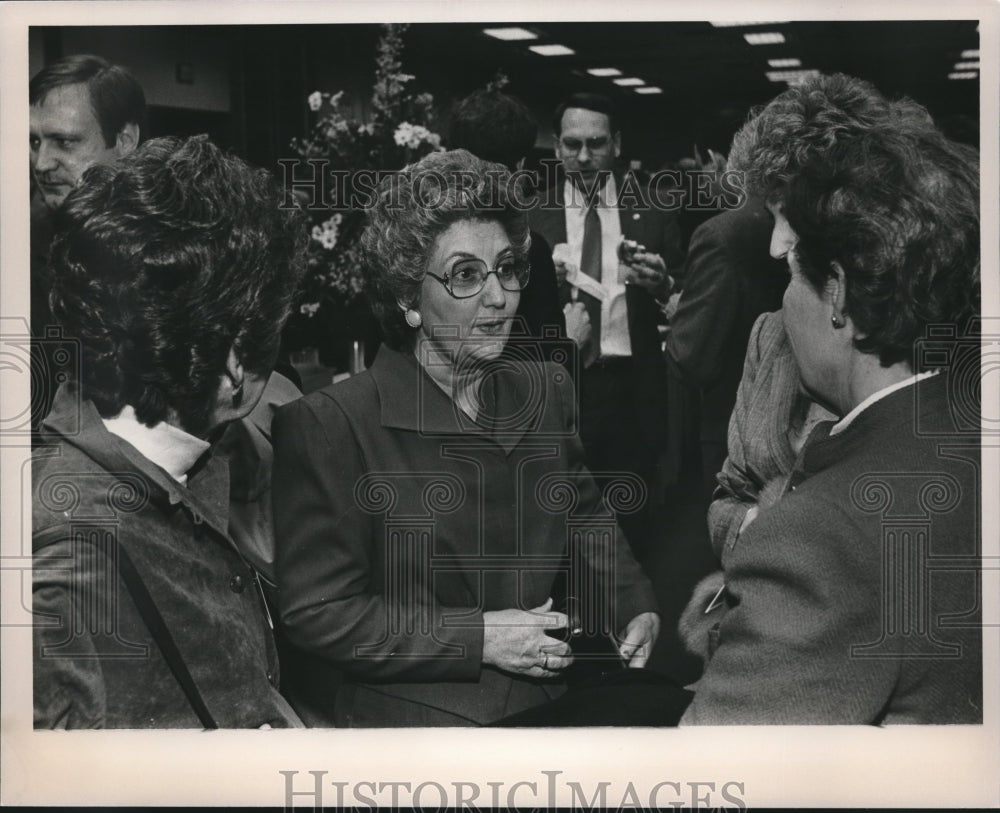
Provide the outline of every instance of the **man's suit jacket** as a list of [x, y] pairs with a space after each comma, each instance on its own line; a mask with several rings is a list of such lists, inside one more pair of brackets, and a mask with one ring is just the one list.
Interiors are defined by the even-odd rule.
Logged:
[[[666, 374], [658, 328], [661, 311], [655, 298], [639, 285], [627, 285], [626, 292], [628, 323], [633, 359], [633, 393], [640, 429], [653, 445], [660, 447], [665, 443], [667, 403]], [[680, 234], [675, 213], [651, 206], [646, 208], [631, 195], [618, 195], [625, 205], [618, 208], [623, 238], [634, 240], [645, 246], [647, 251], [659, 254], [665, 261], [668, 272], [678, 269], [683, 261], [680, 245]], [[532, 229], [540, 233], [551, 246], [567, 241], [562, 176], [557, 174], [557, 181], [540, 195], [538, 206], [531, 210], [529, 218]], [[615, 175], [617, 189], [621, 194], [624, 176]]]
[[[593, 569], [615, 587], [613, 609], [619, 629], [638, 614], [656, 609], [651, 587], [619, 535], [582, 460], [582, 451], [575, 431], [573, 390], [562, 366], [529, 363], [515, 374], [501, 366], [496, 376], [495, 410], [502, 431], [487, 431], [469, 422], [410, 355], [383, 346], [370, 370], [280, 408], [274, 422], [275, 463], [273, 484], [281, 615], [291, 642], [345, 671], [347, 680], [337, 696], [335, 716], [338, 725], [369, 726], [453, 725], [486, 723], [545, 701], [551, 696], [541, 682], [486, 667], [482, 661], [485, 611], [538, 607], [550, 597], [574, 521], [603, 523], [608, 532], [607, 558], [587, 557]], [[329, 704], [318, 697], [305, 699], [313, 709]]]
[[703, 223], [694, 233], [687, 256], [684, 288], [677, 308], [670, 321], [670, 332], [666, 341], [668, 371], [684, 385], [689, 386], [700, 400], [700, 426], [672, 427], [672, 435], [698, 432], [706, 457], [706, 477], [713, 478], [725, 456], [727, 428], [741, 378], [751, 329], [759, 314], [779, 309], [788, 280], [787, 263], [770, 257], [769, 248], [772, 221], [764, 208], [749, 204], [740, 209], [724, 212]]

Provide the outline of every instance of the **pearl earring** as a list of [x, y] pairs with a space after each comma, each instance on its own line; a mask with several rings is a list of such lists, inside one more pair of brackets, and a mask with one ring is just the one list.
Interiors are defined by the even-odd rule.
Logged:
[[404, 318], [408, 326], [414, 329], [420, 328], [422, 324], [422, 317], [419, 311], [408, 307], [405, 311]]
[[846, 323], [841, 320], [835, 313], [831, 317], [831, 322], [834, 329], [842, 329]]

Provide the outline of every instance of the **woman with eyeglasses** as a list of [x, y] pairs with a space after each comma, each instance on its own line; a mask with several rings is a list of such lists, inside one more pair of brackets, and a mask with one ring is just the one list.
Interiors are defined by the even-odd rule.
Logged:
[[562, 365], [538, 362], [532, 349], [502, 355], [529, 270], [526, 259], [530, 241], [526, 214], [518, 205], [508, 169], [460, 150], [432, 154], [380, 183], [363, 241], [367, 259], [366, 285], [387, 339], [369, 371], [285, 406], [275, 420], [275, 511], [281, 618], [294, 645], [340, 671], [338, 676], [316, 680], [295, 701], [311, 724], [364, 727], [478, 725], [541, 705], [563, 691], [562, 674], [573, 662], [565, 614], [552, 609], [552, 593], [567, 547], [579, 549], [590, 565], [590, 591], [600, 591], [605, 622], [626, 665], [643, 667], [659, 628], [655, 598], [581, 460], [571, 380]]

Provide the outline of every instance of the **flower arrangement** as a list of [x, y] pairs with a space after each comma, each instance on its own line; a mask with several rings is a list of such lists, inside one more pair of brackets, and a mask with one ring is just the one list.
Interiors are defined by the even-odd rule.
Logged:
[[[313, 162], [318, 171], [349, 176], [361, 171], [394, 171], [432, 151], [441, 149], [441, 137], [433, 130], [436, 120], [433, 94], [412, 92], [411, 88], [415, 77], [402, 71], [403, 36], [408, 26], [403, 24], [385, 24], [382, 28], [376, 51], [376, 65], [369, 121], [352, 116], [342, 91], [332, 93], [316, 90], [305, 100], [315, 117], [307, 136], [293, 139], [290, 145], [300, 159]], [[313, 223], [308, 252], [308, 266], [298, 300], [286, 331], [286, 348], [293, 350], [316, 345], [322, 348], [338, 338], [331, 333], [352, 329], [349, 325], [333, 326], [334, 321], [344, 322], [344, 311], [355, 310], [362, 289], [360, 239], [365, 221], [364, 211], [332, 196], [330, 209], [309, 208]], [[350, 184], [329, 183], [328, 189], [350, 188]]]

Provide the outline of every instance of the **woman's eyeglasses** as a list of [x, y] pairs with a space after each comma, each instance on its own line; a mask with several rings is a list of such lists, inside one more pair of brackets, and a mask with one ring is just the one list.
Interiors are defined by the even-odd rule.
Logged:
[[528, 263], [509, 258], [502, 260], [492, 271], [482, 259], [469, 259], [459, 261], [446, 276], [440, 276], [428, 271], [427, 274], [441, 283], [453, 298], [461, 299], [473, 297], [483, 291], [489, 274], [496, 274], [499, 284], [504, 290], [512, 292], [523, 290], [528, 283], [530, 276], [530, 267]]

